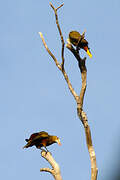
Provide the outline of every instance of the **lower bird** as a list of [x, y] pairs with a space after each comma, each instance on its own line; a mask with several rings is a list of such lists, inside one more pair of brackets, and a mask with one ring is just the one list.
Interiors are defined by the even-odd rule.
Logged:
[[42, 132], [33, 133], [30, 137], [29, 139], [26, 139], [24, 140], [28, 143], [22, 148], [29, 148], [27, 147], [37, 146], [35, 147], [42, 150], [42, 146], [43, 147], [48, 151], [49, 150], [45, 147], [48, 146], [54, 143], [59, 143], [57, 144], [61, 145], [60, 139], [56, 136], [50, 135], [46, 132], [44, 131], [40, 131]]

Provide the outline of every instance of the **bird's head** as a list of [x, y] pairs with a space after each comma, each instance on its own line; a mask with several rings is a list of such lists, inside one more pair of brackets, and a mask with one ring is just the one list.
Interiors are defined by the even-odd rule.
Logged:
[[88, 45], [88, 41], [86, 39], [82, 38], [78, 45], [81, 49], [85, 50], [89, 57], [92, 58], [92, 55], [89, 49]]
[[59, 144], [57, 145], [61, 145], [60, 139], [56, 136], [53, 136], [54, 142], [57, 143]]
[[83, 48], [86, 52], [91, 59], [92, 57], [92, 55], [88, 47], [89, 46], [84, 46]]

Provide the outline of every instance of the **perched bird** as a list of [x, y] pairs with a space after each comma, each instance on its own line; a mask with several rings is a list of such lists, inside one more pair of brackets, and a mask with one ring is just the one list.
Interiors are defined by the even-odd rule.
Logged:
[[82, 35], [80, 35], [80, 33], [76, 31], [71, 31], [69, 34], [69, 39], [70, 43], [71, 43], [75, 46], [76, 46], [78, 50], [83, 49], [84, 49], [89, 56], [91, 59], [92, 57], [92, 55], [90, 51], [89, 50], [88, 43], [86, 39], [84, 39], [84, 34]]
[[41, 147], [43, 147], [48, 151], [46, 147], [47, 146], [48, 146], [54, 143], [59, 143], [57, 144], [61, 145], [60, 140], [57, 136], [53, 136], [48, 134], [48, 133], [44, 131], [40, 131], [42, 132], [34, 133], [32, 134], [29, 139], [25, 139], [25, 141], [28, 143], [22, 148], [26, 148], [31, 147], [35, 145], [37, 147], [35, 148], [42, 149]]

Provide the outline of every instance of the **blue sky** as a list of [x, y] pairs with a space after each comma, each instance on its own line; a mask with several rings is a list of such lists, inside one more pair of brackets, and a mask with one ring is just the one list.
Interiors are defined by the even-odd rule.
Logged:
[[[52, 145], [49, 149], [60, 166], [63, 179], [86, 179], [90, 178], [90, 162], [85, 141], [84, 129], [76, 114], [76, 103], [70, 93], [62, 75], [56, 67], [53, 61], [47, 53], [37, 32], [41, 31], [43, 34], [48, 46], [61, 62], [61, 42], [55, 22], [54, 12], [49, 5], [49, 1], [32, 0], [26, 1], [5, 0], [1, 2], [0, 9], [0, 82], [1, 86], [0, 91], [0, 117], [1, 121], [0, 130], [1, 143], [0, 174], [1, 179], [19, 179], [54, 179], [50, 174], [38, 172], [40, 168], [49, 166], [47, 162], [40, 156], [40, 151], [34, 148], [27, 149], [23, 150], [22, 148], [25, 144], [24, 139], [29, 137], [31, 133], [43, 130], [60, 137], [62, 146]], [[65, 43], [71, 30], [76, 30], [82, 33], [86, 28], [86, 38], [89, 42], [90, 49], [93, 55], [92, 59], [87, 58], [87, 66], [88, 72], [87, 87], [84, 104], [84, 109], [87, 113], [89, 123], [91, 128], [94, 147], [96, 152], [98, 168], [99, 170], [98, 179], [106, 179], [112, 170], [117, 168], [119, 148], [120, 127], [119, 112], [119, 99], [120, 85], [119, 81], [120, 75], [119, 45], [120, 37], [120, 0], [103, 0], [99, 1], [91, 0], [82, 1], [76, 0], [72, 1], [64, 1], [64, 6], [58, 11], [59, 21], [64, 37]], [[77, 93], [80, 93], [81, 80], [77, 62], [71, 53], [65, 48], [65, 67], [69, 77]], [[56, 7], [63, 3], [61, 0], [57, 1], [53, 0], [52, 2]]]

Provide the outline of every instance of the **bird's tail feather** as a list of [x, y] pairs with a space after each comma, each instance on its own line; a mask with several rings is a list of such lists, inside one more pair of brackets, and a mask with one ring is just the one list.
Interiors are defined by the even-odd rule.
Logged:
[[27, 138], [26, 140], [28, 143], [22, 148], [27, 148], [31, 146], [31, 140], [30, 142]]
[[26, 148], [30, 147], [30, 143], [27, 143], [23, 148], [23, 149]]
[[26, 145], [22, 148], [24, 149], [25, 148], [27, 148]]

